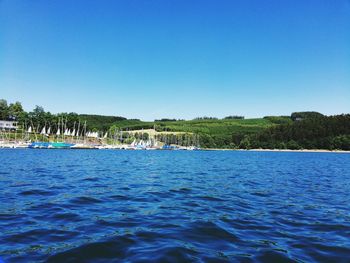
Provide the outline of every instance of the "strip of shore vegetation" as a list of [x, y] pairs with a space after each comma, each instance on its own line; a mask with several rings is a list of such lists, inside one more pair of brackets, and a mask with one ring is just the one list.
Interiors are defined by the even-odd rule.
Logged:
[[310, 153], [350, 153], [350, 151], [346, 150], [337, 150], [317, 149], [302, 149], [298, 150], [286, 149], [231, 149], [223, 148], [225, 149], [217, 148], [205, 148], [202, 150], [211, 151], [237, 151], [256, 152], [284, 152], [286, 153], [291, 152]]
[[23, 110], [21, 103], [17, 102], [7, 105], [6, 100], [0, 100], [0, 120], [17, 120], [20, 126], [31, 124], [39, 130], [46, 125], [51, 126], [53, 130], [60, 120], [65, 120], [68, 129], [73, 129], [74, 124], [87, 122], [87, 130], [113, 133], [117, 130], [142, 132], [147, 129], [155, 129], [157, 133], [162, 133], [160, 140], [181, 142], [185, 144], [191, 143], [190, 138], [195, 134], [199, 140], [200, 148], [211, 149], [243, 149], [248, 150], [252, 149], [275, 150], [296, 150], [303, 151], [308, 150], [319, 151], [350, 150], [350, 114], [327, 116], [317, 112], [296, 112], [288, 116], [267, 116], [262, 118], [246, 119], [241, 116], [229, 116], [222, 119], [211, 117], [203, 117], [189, 120], [164, 119], [147, 122], [136, 119], [128, 119], [118, 116], [106, 116], [86, 114], [68, 113], [51, 114], [38, 105], [30, 113]]

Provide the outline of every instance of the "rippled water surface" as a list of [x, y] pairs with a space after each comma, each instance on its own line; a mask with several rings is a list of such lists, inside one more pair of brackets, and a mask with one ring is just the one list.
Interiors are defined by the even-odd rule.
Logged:
[[350, 262], [350, 154], [224, 151], [145, 151], [71, 150], [18, 150], [2, 149], [0, 153], [0, 258], [6, 262], [146, 262], [291, 262], [295, 261], [316, 262]]

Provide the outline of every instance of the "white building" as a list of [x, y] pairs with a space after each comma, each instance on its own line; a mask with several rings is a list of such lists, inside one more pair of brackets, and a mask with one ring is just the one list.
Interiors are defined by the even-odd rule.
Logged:
[[18, 126], [17, 127], [18, 122], [14, 121], [10, 121], [0, 120], [0, 130], [17, 130]]

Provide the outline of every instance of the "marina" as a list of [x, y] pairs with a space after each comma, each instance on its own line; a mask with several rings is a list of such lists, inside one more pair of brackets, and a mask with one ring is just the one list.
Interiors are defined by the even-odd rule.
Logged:
[[[108, 132], [105, 132], [103, 136], [100, 136], [101, 132], [86, 132], [86, 128], [80, 134], [79, 130], [79, 126], [77, 131], [64, 128], [64, 132], [61, 134], [60, 128], [57, 128], [56, 133], [50, 134], [51, 128], [50, 126], [47, 130], [45, 126], [42, 128], [40, 133], [35, 132], [31, 125], [26, 129], [23, 128], [21, 133], [18, 133], [17, 128], [7, 130], [2, 129], [0, 133], [0, 148], [9, 148], [14, 149], [18, 148], [39, 149], [84, 149], [107, 150], [200, 150], [198, 137], [192, 134], [194, 143], [196, 140], [196, 145], [182, 145], [176, 140], [171, 142], [164, 137], [162, 137], [162, 133], [157, 134], [156, 130], [147, 130], [146, 134], [142, 129], [141, 132], [141, 137], [136, 136], [137, 131], [122, 131], [116, 132], [114, 137], [108, 137]], [[128, 143], [131, 138], [132, 142]]]

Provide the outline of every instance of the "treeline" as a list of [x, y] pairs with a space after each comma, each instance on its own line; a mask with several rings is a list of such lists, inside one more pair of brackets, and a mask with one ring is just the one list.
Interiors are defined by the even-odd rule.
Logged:
[[244, 119], [244, 116], [233, 115], [231, 116], [227, 116], [223, 118], [227, 120], [232, 119]]
[[20, 121], [24, 120], [27, 116], [26, 112], [24, 111], [22, 106], [20, 102], [17, 102], [8, 104], [6, 100], [2, 99], [0, 99], [0, 120], [11, 120], [16, 121], [14, 120]]
[[207, 122], [202, 122], [188, 121], [181, 123], [162, 124], [159, 128], [170, 131], [194, 132], [200, 135], [200, 145], [205, 148], [221, 148], [244, 149], [262, 148], [265, 149], [325, 149], [332, 150], [337, 149], [346, 150], [350, 150], [350, 123], [349, 114], [332, 116], [327, 117], [317, 112], [296, 112], [288, 116], [267, 116], [261, 119], [233, 120], [229, 122], [222, 120], [207, 119]]
[[295, 112], [291, 114], [291, 119], [294, 121], [306, 119], [312, 119], [317, 118], [325, 116], [324, 115], [318, 112], [312, 111], [308, 111], [304, 112]]
[[[128, 121], [126, 118], [118, 116], [104, 116], [100, 115], [78, 114], [73, 112], [69, 113], [61, 113], [53, 114], [44, 110], [44, 108], [40, 106], [36, 106], [33, 110], [28, 112], [24, 111], [21, 103], [17, 102], [8, 104], [6, 100], [0, 98], [0, 120], [7, 120], [19, 122], [20, 126], [24, 128], [32, 127], [36, 132], [40, 131], [44, 127], [51, 127], [51, 131], [56, 131], [64, 122], [64, 126], [68, 129], [72, 129], [80, 124], [81, 128], [86, 122], [86, 130], [97, 131], [106, 131], [116, 122]], [[140, 120], [136, 120], [133, 122], [140, 122]]]
[[153, 121], [158, 122], [172, 122], [181, 121], [185, 121], [182, 119], [173, 119], [167, 118], [164, 118], [160, 119], [156, 119]]
[[210, 117], [205, 116], [201, 117], [197, 117], [192, 120], [218, 120], [218, 118], [216, 117]]
[[330, 116], [326, 116], [315, 114], [314, 116], [295, 121], [291, 123], [274, 126], [259, 133], [244, 137], [240, 143], [239, 147], [243, 148], [289, 149], [324, 149], [333, 150], [335, 149], [350, 150], [350, 114]]
[[[231, 116], [227, 116], [223, 118], [221, 119], [223, 120], [238, 119], [242, 119], [246, 118], [244, 116], [234, 115], [229, 115]], [[192, 120], [219, 120], [219, 118], [215, 117], [210, 117], [205, 116], [201, 117], [197, 117]]]
[[90, 129], [94, 129], [100, 131], [107, 131], [115, 122], [126, 121], [127, 119], [123, 117], [117, 116], [105, 116], [101, 115], [83, 114], [79, 114], [78, 116], [81, 121], [85, 122], [86, 120], [87, 125]]

